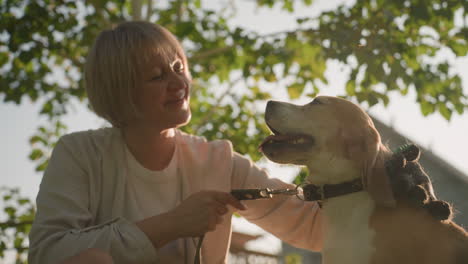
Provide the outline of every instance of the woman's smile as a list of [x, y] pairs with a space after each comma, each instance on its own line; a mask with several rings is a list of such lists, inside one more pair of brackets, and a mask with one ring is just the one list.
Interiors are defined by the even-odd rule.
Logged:
[[187, 102], [186, 98], [182, 98], [182, 99], [171, 100], [165, 103], [167, 104], [164, 104], [168, 107], [173, 108], [179, 108], [186, 109], [187, 107]]
[[187, 91], [184, 89], [180, 89], [182, 90], [177, 91], [170, 99], [166, 101], [165, 105], [172, 108], [179, 108], [186, 109], [188, 106], [187, 99]]

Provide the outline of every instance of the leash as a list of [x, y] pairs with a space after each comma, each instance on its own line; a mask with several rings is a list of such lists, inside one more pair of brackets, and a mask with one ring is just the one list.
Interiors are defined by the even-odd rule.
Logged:
[[200, 236], [197, 244], [196, 253], [194, 260], [194, 264], [201, 264], [201, 249], [202, 243], [204, 239], [204, 236], [206, 235], [201, 235], [203, 236]]
[[[274, 195], [297, 195], [301, 190], [299, 186], [294, 189], [277, 189], [273, 190], [268, 188], [258, 189], [235, 189], [231, 191], [231, 195], [233, 195], [236, 199], [241, 200], [249, 200], [264, 199], [268, 199], [273, 198]], [[199, 237], [196, 250], [196, 253], [193, 264], [201, 264], [202, 262], [201, 253], [201, 249], [204, 238], [204, 235]]]
[[[362, 191], [363, 187], [361, 179], [356, 179], [351, 181], [338, 184], [333, 184], [317, 185], [311, 184], [299, 185], [292, 189], [287, 188], [285, 189], [271, 189], [267, 188], [247, 189], [235, 189], [231, 190], [231, 195], [235, 197], [238, 200], [246, 200], [269, 199], [273, 198], [276, 195], [295, 195], [298, 199], [306, 201], [318, 201], [320, 206], [322, 201], [326, 199], [351, 193]], [[200, 236], [197, 244], [196, 253], [193, 264], [201, 264], [201, 249], [204, 238], [204, 235]]]

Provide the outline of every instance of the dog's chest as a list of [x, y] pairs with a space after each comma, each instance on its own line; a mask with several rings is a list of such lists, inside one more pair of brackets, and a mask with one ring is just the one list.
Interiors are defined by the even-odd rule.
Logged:
[[323, 253], [324, 264], [369, 264], [372, 255], [375, 249], [372, 243], [375, 233], [369, 226], [369, 220], [375, 206], [373, 201], [365, 191], [331, 199], [324, 204], [324, 210], [326, 230]]

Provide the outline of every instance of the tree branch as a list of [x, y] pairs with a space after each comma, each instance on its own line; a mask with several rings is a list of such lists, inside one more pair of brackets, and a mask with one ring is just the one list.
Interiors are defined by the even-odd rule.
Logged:
[[[236, 45], [229, 45], [231, 46], [227, 46], [214, 49], [200, 52], [193, 55], [189, 58], [189, 61], [192, 62], [195, 60], [199, 60], [208, 58], [216, 55], [221, 54], [229, 50], [234, 48]], [[276, 36], [278, 35], [294, 33], [303, 32], [308, 32], [317, 31], [318, 33], [318, 30], [309, 29], [305, 29], [303, 30], [283, 31], [276, 32], [258, 36], [257, 39], [263, 39]]]
[[205, 59], [215, 55], [221, 54], [235, 47], [232, 44], [231, 46], [227, 46], [215, 49], [205, 51], [198, 53], [197, 53], [189, 58], [190, 63], [191, 62], [194, 60], [196, 60]]
[[29, 249], [29, 247], [20, 247], [16, 248], [5, 248], [5, 251], [25, 251]]
[[152, 14], [153, 8], [153, 0], [148, 0], [147, 9], [146, 20], [149, 21]]
[[6, 222], [0, 222], [0, 228], [10, 228], [22, 226], [26, 225], [30, 225], [34, 222], [32, 221], [26, 221], [20, 222], [8, 221]]
[[143, 0], [132, 0], [131, 4], [132, 8], [132, 19], [135, 20], [141, 20], [141, 15], [142, 3], [141, 1]]
[[243, 79], [242, 77], [239, 78], [230, 82], [227, 88], [224, 92], [217, 100], [217, 101], [216, 105], [212, 106], [208, 112], [204, 115], [204, 117], [200, 122], [198, 126], [193, 129], [198, 133], [201, 131], [197, 131], [200, 129], [205, 125], [207, 121], [211, 119], [216, 110], [220, 108], [222, 100], [227, 96], [233, 94], [231, 93], [232, 89], [231, 89], [235, 84]]
[[180, 23], [182, 19], [183, 5], [182, 0], [178, 0], [177, 3], [177, 8], [176, 13], [177, 11], [176, 23]]

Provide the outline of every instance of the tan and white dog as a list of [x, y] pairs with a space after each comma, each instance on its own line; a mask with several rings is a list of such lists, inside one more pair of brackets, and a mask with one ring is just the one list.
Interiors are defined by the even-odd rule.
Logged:
[[324, 228], [324, 245], [322, 253], [324, 264], [468, 264], [468, 240], [466, 231], [451, 221], [439, 221], [430, 216], [425, 210], [394, 199], [388, 177], [383, 164], [392, 154], [381, 142], [380, 136], [371, 119], [360, 107], [344, 99], [335, 97], [319, 96], [307, 105], [298, 105], [282, 102], [272, 101], [268, 102], [265, 115], [266, 122], [274, 135], [267, 137], [260, 147], [266, 157], [277, 163], [303, 165], [308, 167], [310, 174], [308, 181], [316, 185], [333, 185], [360, 179], [364, 188], [360, 191], [323, 200]]

